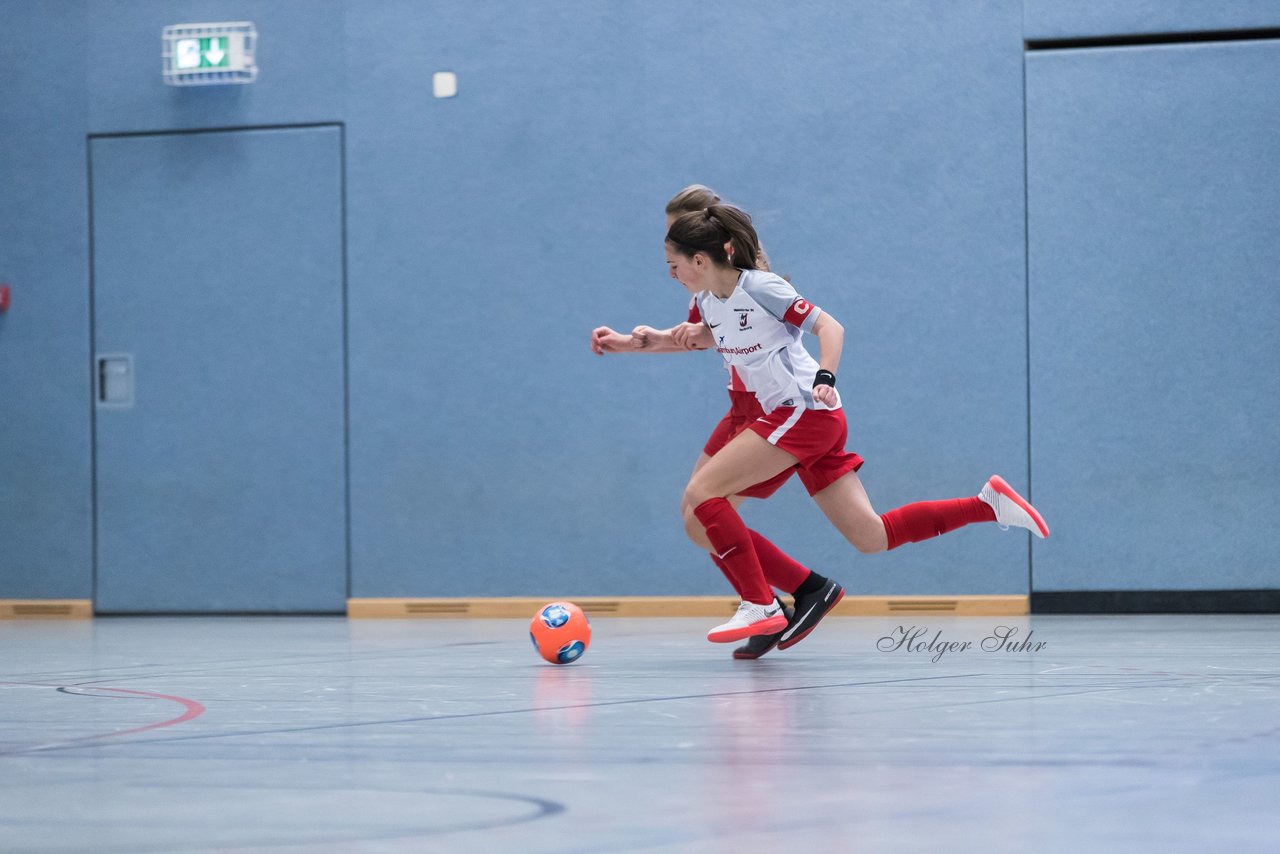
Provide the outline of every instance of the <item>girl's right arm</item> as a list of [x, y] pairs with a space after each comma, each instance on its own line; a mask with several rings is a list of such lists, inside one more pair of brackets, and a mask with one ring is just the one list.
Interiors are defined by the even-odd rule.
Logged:
[[705, 342], [700, 333], [706, 331], [704, 324], [682, 323], [668, 329], [660, 330], [644, 325], [638, 326], [629, 334], [622, 334], [608, 327], [599, 327], [592, 331], [591, 348], [595, 354], [636, 352], [651, 353], [683, 352], [689, 350], [705, 349], [710, 346], [709, 331]]
[[632, 336], [624, 335], [606, 326], [602, 326], [594, 329], [591, 335], [591, 350], [598, 355], [606, 353], [631, 352]]
[[706, 330], [705, 324], [685, 322], [665, 330], [656, 330], [646, 326], [637, 327], [632, 334], [632, 344], [638, 351], [659, 353], [664, 352], [682, 352], [688, 350], [706, 349], [709, 345], [709, 331], [707, 343], [702, 343], [699, 333]]

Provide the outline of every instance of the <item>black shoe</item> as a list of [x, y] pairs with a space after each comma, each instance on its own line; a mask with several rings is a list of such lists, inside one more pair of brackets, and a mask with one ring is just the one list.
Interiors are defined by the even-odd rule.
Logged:
[[[750, 637], [745, 644], [735, 649], [733, 653], [733, 659], [756, 659], [770, 651], [775, 647], [786, 630], [781, 632], [769, 635], [758, 635]], [[788, 622], [788, 628], [794, 616], [794, 610], [784, 604], [783, 610]]]
[[779, 649], [787, 649], [804, 639], [843, 597], [845, 592], [842, 586], [833, 580], [829, 580], [818, 591], [804, 596], [797, 596], [794, 604], [795, 616], [776, 640]]

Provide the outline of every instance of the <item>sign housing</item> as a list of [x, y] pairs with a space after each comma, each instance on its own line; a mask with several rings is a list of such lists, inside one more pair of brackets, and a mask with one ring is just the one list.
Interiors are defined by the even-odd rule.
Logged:
[[257, 76], [255, 57], [257, 34], [253, 22], [220, 22], [170, 25], [165, 27], [162, 34], [163, 44], [162, 54], [164, 83], [176, 86], [237, 84], [251, 83]]

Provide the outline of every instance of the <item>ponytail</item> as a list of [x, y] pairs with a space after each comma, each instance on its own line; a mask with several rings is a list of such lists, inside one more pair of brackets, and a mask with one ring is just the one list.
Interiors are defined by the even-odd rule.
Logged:
[[688, 213], [701, 211], [713, 205], [721, 204], [721, 197], [710, 188], [700, 184], [694, 184], [684, 188], [673, 197], [666, 206], [665, 213], [670, 216], [678, 216]]
[[690, 258], [701, 251], [716, 263], [741, 269], [758, 269], [760, 251], [758, 239], [749, 215], [733, 206], [719, 204], [709, 206], [704, 211], [681, 215], [672, 225], [667, 234], [667, 242], [678, 251]]

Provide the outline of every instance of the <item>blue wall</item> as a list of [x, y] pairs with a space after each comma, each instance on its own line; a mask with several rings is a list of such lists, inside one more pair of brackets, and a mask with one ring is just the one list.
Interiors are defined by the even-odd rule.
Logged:
[[[775, 263], [850, 329], [843, 374], [856, 446], [870, 461], [863, 475], [881, 504], [975, 491], [994, 465], [1025, 481], [1020, 53], [1016, 4], [1002, 3], [926, 15], [926, 6], [819, 5], [778, 16], [750, 5], [726, 28], [718, 11], [685, 4], [491, 6], [487, 15], [464, 3], [425, 17], [404, 1], [350, 23], [349, 106], [353, 558], [355, 595], [578, 592], [583, 594], [710, 593], [723, 588], [712, 566], [685, 542], [676, 510], [687, 472], [726, 401], [715, 356], [596, 359], [586, 351], [586, 333], [595, 325], [670, 324], [682, 317], [687, 299], [666, 276], [661, 254], [662, 206], [674, 190], [693, 181], [709, 182], [754, 212]], [[797, 486], [748, 516], [800, 557], [871, 591], [1024, 591], [1027, 573], [1026, 543], [985, 531], [872, 561], [858, 560]], [[461, 96], [434, 102], [425, 89], [432, 72], [442, 67], [459, 73]], [[1012, 329], [976, 353], [967, 327]], [[420, 50], [389, 53], [391, 31]], [[936, 394], [937, 388], [964, 384], [973, 395]]]
[[[8, 37], [0, 54], [0, 187], [23, 205], [0, 205], [0, 279], [14, 285], [14, 310], [0, 318], [0, 597], [89, 597], [93, 578], [86, 136], [102, 133], [341, 122], [345, 127], [352, 596], [713, 594], [727, 590], [713, 567], [684, 540], [676, 508], [687, 472], [724, 405], [722, 370], [710, 354], [595, 359], [585, 345], [593, 325], [667, 324], [681, 318], [686, 300], [661, 263], [661, 206], [676, 189], [695, 180], [713, 185], [753, 213], [775, 265], [849, 330], [841, 375], [854, 447], [869, 460], [862, 477], [880, 511], [911, 500], [972, 494], [993, 470], [1032, 490], [1056, 534], [1029, 549], [1026, 535], [977, 527], [884, 556], [860, 557], [838, 538], [797, 484], [745, 511], [749, 522], [800, 558], [863, 593], [1003, 593], [1119, 586], [1106, 575], [1071, 569], [1099, 562], [1074, 465], [1089, 410], [1125, 414], [1124, 405], [1051, 380], [1095, 371], [1098, 353], [1078, 347], [1037, 375], [1035, 362], [1070, 330], [1070, 304], [1035, 301], [1028, 343], [1027, 175], [1031, 178], [1033, 293], [1068, 267], [1052, 247], [1054, 221], [1035, 216], [1085, 203], [1035, 194], [1064, 191], [1058, 171], [1095, 120], [1053, 100], [1032, 55], [1026, 80], [1033, 107], [1024, 142], [1024, 39], [1129, 31], [1147, 4], [869, 2], [735, 5], [729, 22], [723, 8], [677, 2], [523, 4], [395, 0], [260, 2], [0, 2]], [[259, 79], [249, 86], [176, 90], [160, 82], [160, 30], [166, 23], [252, 19], [259, 30]], [[1196, 584], [1280, 586], [1276, 568], [1239, 575], [1233, 565], [1267, 566], [1262, 532], [1223, 545]], [[1169, 530], [1142, 519], [1132, 527], [1124, 586], [1171, 587], [1161, 546]], [[1276, 25], [1275, 4], [1251, 3], [1244, 17], [1198, 21], [1190, 3], [1165, 16], [1185, 28]], [[1097, 102], [1117, 83], [1084, 55], [1069, 98]], [[458, 73], [459, 97], [434, 100], [430, 75], [442, 69]], [[1236, 463], [1275, 467], [1275, 444], [1240, 449]], [[1187, 425], [1180, 438], [1207, 451], [1220, 439]], [[1221, 480], [1189, 498], [1206, 506], [1228, 495]], [[1188, 110], [1215, 97], [1193, 76]], [[1254, 495], [1275, 502], [1274, 478]], [[1194, 123], [1178, 139], [1198, 146]], [[1277, 219], [1274, 196], [1257, 209]], [[1217, 274], [1254, 281], [1231, 266]], [[1232, 336], [1230, 317], [1211, 333]], [[1143, 128], [1162, 130], [1159, 112]]]
[[85, 51], [88, 40], [80, 2], [0, 3], [0, 17], [8, 34], [0, 48], [0, 262], [0, 280], [13, 286], [12, 309], [0, 317], [0, 597], [88, 598], [92, 582], [90, 392], [87, 199], [85, 117], [87, 106]]
[[1057, 510], [1058, 537], [1036, 557], [1037, 590], [1250, 588], [1275, 587], [1280, 580], [1277, 545], [1266, 533], [1280, 513], [1280, 323], [1280, 160], [1280, 41], [1047, 52], [1028, 58], [1030, 285], [1033, 468], [1038, 498]]

